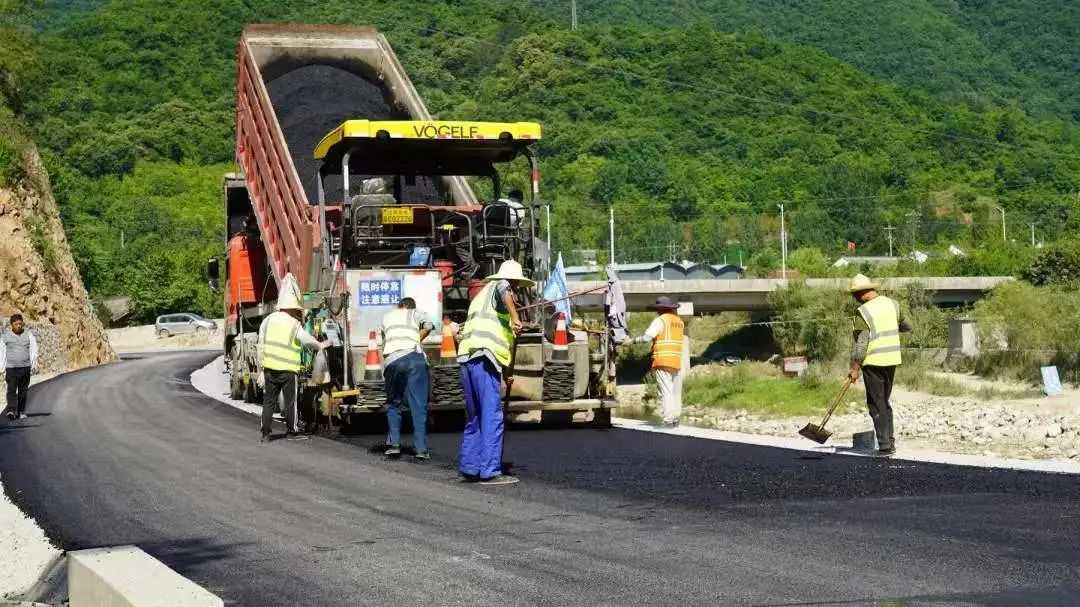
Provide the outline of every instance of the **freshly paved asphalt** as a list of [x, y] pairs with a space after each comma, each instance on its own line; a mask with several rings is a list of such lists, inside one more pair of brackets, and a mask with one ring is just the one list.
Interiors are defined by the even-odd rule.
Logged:
[[0, 469], [7, 494], [41, 523], [50, 537], [69, 549], [122, 544], [136, 544], [235, 605], [1080, 605], [1080, 483], [1076, 477], [829, 456], [624, 430], [521, 430], [508, 434], [506, 457], [523, 482], [509, 487], [482, 487], [455, 482], [456, 435], [436, 434], [432, 442], [437, 457], [427, 464], [384, 460], [371, 452], [380, 436], [259, 445], [256, 419], [194, 391], [186, 378], [213, 355], [183, 353], [152, 356], [62, 376], [32, 388], [29, 421], [0, 424]]

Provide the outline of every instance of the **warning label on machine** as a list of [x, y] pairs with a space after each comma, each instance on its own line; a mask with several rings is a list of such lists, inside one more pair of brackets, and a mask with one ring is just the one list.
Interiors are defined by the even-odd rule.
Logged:
[[379, 280], [363, 280], [358, 282], [358, 305], [362, 307], [396, 305], [402, 297], [402, 280], [395, 280], [381, 279]]

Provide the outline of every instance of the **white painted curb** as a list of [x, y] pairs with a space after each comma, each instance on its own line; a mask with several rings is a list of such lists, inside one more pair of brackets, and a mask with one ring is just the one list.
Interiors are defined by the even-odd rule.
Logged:
[[223, 600], [184, 577], [135, 546], [118, 547], [68, 552], [68, 581], [70, 607], [224, 607]]

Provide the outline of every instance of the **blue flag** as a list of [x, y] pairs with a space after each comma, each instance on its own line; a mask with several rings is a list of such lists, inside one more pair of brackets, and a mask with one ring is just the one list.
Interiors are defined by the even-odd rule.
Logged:
[[566, 280], [566, 276], [562, 258], [560, 253], [544, 288], [543, 294], [543, 298], [548, 301], [560, 300], [562, 301], [555, 301], [553, 305], [557, 311], [564, 313], [567, 322], [571, 321], [571, 304], [569, 299], [565, 299], [569, 293]]

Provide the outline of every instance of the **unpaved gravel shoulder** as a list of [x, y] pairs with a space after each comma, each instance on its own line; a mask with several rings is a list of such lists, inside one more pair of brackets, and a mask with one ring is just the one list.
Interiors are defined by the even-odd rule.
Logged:
[[[61, 551], [52, 545], [43, 531], [32, 518], [26, 516], [10, 499], [5, 490], [0, 493], [0, 556], [0, 596], [0, 600], [16, 600], [36, 583], [41, 575], [62, 555]], [[31, 383], [38, 383], [52, 376], [34, 376]], [[27, 422], [9, 422], [8, 428], [15, 428], [19, 424]], [[0, 477], [0, 485], [4, 481]]]

